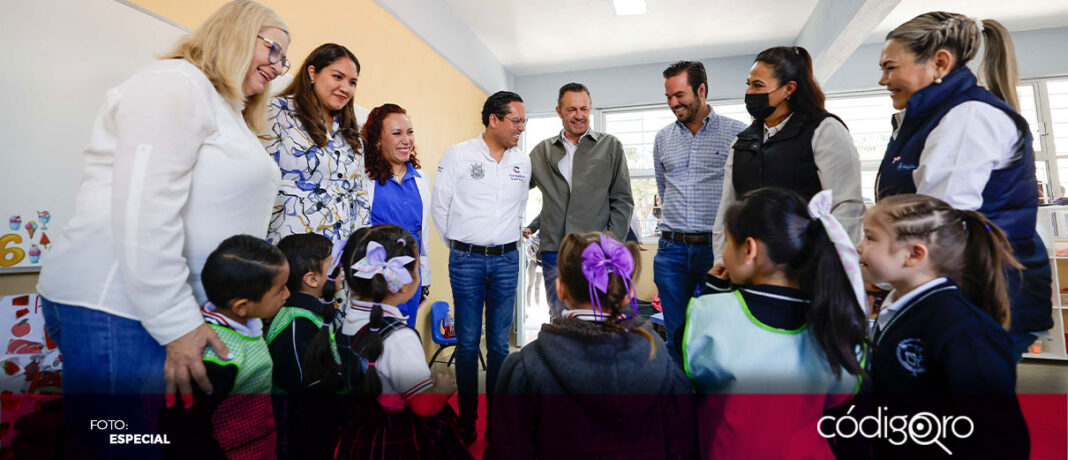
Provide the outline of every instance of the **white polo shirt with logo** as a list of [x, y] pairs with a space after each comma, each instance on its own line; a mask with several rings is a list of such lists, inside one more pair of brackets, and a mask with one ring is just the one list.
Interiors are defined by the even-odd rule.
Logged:
[[439, 233], [447, 244], [452, 241], [481, 246], [494, 246], [515, 242], [520, 238], [530, 181], [531, 165], [529, 157], [517, 147], [506, 149], [499, 163], [491, 157], [489, 148], [480, 134], [475, 138], [452, 146], [447, 149], [439, 165], [432, 196], [432, 216]]

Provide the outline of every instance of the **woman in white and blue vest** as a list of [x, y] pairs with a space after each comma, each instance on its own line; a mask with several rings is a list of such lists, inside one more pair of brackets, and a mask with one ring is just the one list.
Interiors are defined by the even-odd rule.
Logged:
[[738, 134], [727, 160], [724, 175], [724, 186], [714, 229], [716, 261], [721, 261], [725, 245], [723, 214], [745, 193], [763, 187], [773, 186], [792, 190], [808, 201], [821, 190], [832, 190], [834, 202], [833, 215], [840, 221], [853, 242], [858, 242], [864, 209], [861, 187], [861, 172], [859, 156], [851, 135], [843, 122], [825, 109], [825, 96], [814, 77], [811, 57], [806, 49], [794, 46], [780, 46], [767, 49], [758, 54], [746, 80], [747, 88], [745, 96], [746, 109], [754, 119], [750, 126]]
[[[1051, 273], [1045, 247], [1035, 231], [1038, 194], [1031, 134], [1026, 120], [1018, 113], [1016, 58], [1009, 32], [997, 21], [972, 19], [957, 13], [931, 12], [916, 17], [888, 33], [879, 61], [883, 72], [879, 83], [889, 90], [895, 109], [901, 110], [891, 119], [894, 129], [876, 181], [876, 199], [913, 192], [940, 198], [959, 210], [977, 210], [1005, 231], [1024, 272], [1022, 278], [1014, 271], [1008, 274], [1013, 352], [1018, 359], [1035, 338], [1035, 334], [1051, 328]], [[981, 44], [985, 50], [980, 70], [986, 88], [978, 86], [976, 77], [965, 65], [975, 57]]]

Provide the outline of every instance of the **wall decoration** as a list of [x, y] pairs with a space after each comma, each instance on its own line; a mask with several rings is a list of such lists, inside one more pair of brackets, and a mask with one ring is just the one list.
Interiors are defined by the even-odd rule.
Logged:
[[[0, 230], [0, 273], [30, 271], [38, 271], [47, 259], [47, 253], [53, 248], [52, 241], [47, 234], [48, 224], [54, 217], [49, 210], [40, 208], [34, 209], [19, 208], [14, 212], [3, 214], [9, 216], [9, 225], [6, 229]], [[36, 214], [36, 219], [31, 218]]]

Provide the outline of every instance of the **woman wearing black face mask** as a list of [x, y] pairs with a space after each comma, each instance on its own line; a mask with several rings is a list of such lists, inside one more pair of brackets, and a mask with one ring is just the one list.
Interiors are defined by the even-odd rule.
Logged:
[[833, 190], [834, 208], [832, 213], [843, 225], [854, 242], [859, 240], [864, 205], [861, 193], [861, 181], [859, 156], [850, 134], [841, 120], [824, 109], [825, 96], [813, 77], [811, 56], [802, 47], [772, 47], [758, 54], [747, 78], [745, 101], [748, 112], [754, 117], [753, 123], [738, 135], [726, 163], [722, 198], [714, 227], [715, 255], [718, 263], [725, 244], [723, 214], [743, 193], [765, 186], [777, 186], [795, 191], [807, 200], [821, 190]]

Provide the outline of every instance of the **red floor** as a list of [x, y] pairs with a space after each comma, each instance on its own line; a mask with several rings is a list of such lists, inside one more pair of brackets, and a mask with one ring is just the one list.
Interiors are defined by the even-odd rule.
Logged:
[[[1018, 398], [1030, 432], [1031, 440], [1031, 460], [1068, 460], [1068, 395], [1058, 394], [1019, 394]], [[478, 439], [469, 449], [475, 459], [481, 460], [486, 447], [484, 436], [486, 415], [484, 395], [480, 395], [479, 418], [477, 423]], [[458, 402], [455, 394], [450, 401], [454, 409], [458, 409]]]

